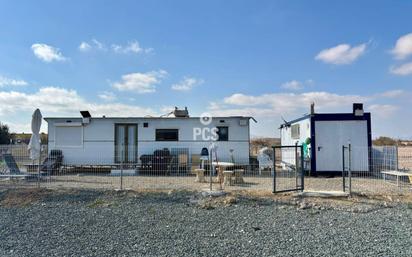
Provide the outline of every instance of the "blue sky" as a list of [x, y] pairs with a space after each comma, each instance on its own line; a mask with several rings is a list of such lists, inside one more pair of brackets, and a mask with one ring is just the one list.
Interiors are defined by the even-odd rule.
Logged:
[[280, 1], [0, 1], [0, 121], [9, 124], [14, 131], [29, 131], [30, 118], [34, 108], [39, 107], [44, 116], [78, 116], [79, 109], [89, 109], [93, 115], [138, 116], [163, 114], [175, 106], [188, 107], [193, 117], [206, 112], [216, 115], [253, 115], [259, 122], [251, 127], [253, 136], [278, 136], [277, 128], [282, 118], [292, 119], [308, 112], [310, 103], [314, 101], [319, 112], [351, 111], [351, 102], [363, 101], [367, 110], [372, 112], [373, 136], [386, 135], [404, 138], [412, 138], [412, 114], [412, 34], [411, 20], [412, 2], [400, 1]]

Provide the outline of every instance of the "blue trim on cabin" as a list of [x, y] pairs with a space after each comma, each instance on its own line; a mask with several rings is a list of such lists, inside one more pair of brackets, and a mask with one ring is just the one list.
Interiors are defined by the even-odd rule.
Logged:
[[372, 142], [371, 123], [371, 117], [370, 113], [366, 113], [362, 116], [356, 116], [352, 113], [327, 113], [323, 114], [315, 114], [311, 115], [310, 125], [311, 131], [311, 173], [316, 176], [318, 172], [316, 168], [316, 140], [315, 121], [337, 121], [360, 120], [367, 120], [368, 145], [368, 149], [369, 171], [371, 171], [372, 164], [371, 153]]

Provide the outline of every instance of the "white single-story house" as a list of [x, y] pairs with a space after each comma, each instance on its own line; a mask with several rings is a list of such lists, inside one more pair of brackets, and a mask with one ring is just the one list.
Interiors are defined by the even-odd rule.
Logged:
[[[346, 146], [351, 145], [351, 171], [366, 172], [371, 170], [370, 158], [372, 145], [371, 124], [371, 114], [363, 111], [363, 104], [358, 104], [354, 103], [352, 113], [315, 113], [312, 105], [311, 113], [300, 118], [284, 123], [280, 127], [281, 146], [289, 146], [307, 144], [308, 150], [305, 159], [310, 159], [310, 169], [312, 174], [327, 172], [342, 172], [343, 168], [343, 159], [342, 146]], [[293, 166], [295, 163], [294, 158], [288, 158], [286, 153], [282, 158], [282, 161], [291, 163]], [[345, 158], [345, 165], [347, 165], [348, 158]]]
[[[199, 156], [203, 148], [208, 148], [213, 141], [217, 146], [217, 156], [219, 161], [231, 161], [233, 157], [236, 163], [249, 163], [249, 149], [250, 133], [249, 122], [251, 117], [234, 116], [230, 117], [213, 117], [209, 122], [202, 122], [200, 117], [147, 117], [91, 117], [88, 112], [82, 112], [83, 117], [51, 117], [45, 118], [48, 124], [48, 146], [49, 152], [54, 149], [62, 150], [65, 164], [74, 165], [110, 165], [120, 163], [132, 163], [139, 164], [141, 156], [153, 154], [155, 150], [168, 149], [171, 154], [178, 153], [185, 153], [188, 159], [184, 161], [191, 163], [193, 155]], [[215, 132], [218, 138], [212, 138]]]

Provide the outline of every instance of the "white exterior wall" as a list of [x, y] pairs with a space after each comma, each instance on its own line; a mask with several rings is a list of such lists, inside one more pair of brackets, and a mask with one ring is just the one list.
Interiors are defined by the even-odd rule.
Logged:
[[342, 161], [342, 145], [347, 146], [350, 142], [352, 149], [351, 158], [351, 169], [354, 171], [368, 171], [369, 167], [368, 142], [368, 137], [367, 120], [348, 120], [346, 121], [315, 121], [316, 153], [316, 167], [317, 171], [342, 171], [343, 166]]
[[[343, 164], [342, 155], [342, 145], [348, 146], [350, 141], [352, 148], [351, 161], [351, 167], [353, 171], [368, 171], [369, 167], [368, 142], [367, 120], [339, 120], [337, 121], [315, 121], [315, 146], [311, 144], [309, 147], [309, 154], [311, 153], [310, 148], [315, 147], [316, 155], [316, 169], [318, 172], [327, 171], [342, 171]], [[300, 135], [299, 139], [292, 139], [291, 134], [291, 127], [285, 127], [281, 128], [281, 146], [301, 144], [308, 138], [311, 138], [310, 118], [308, 118], [291, 124], [300, 124]], [[282, 152], [282, 162], [295, 165], [295, 156], [291, 149], [289, 150], [284, 149]]]
[[293, 139], [291, 135], [291, 130], [292, 132], [291, 126], [290, 127], [286, 127], [286, 126], [280, 129], [281, 145], [284, 146], [289, 146], [297, 144], [300, 145], [306, 141], [306, 139], [311, 137], [310, 122], [310, 118], [307, 118], [292, 124], [290, 125], [292, 125], [299, 124], [300, 128], [300, 132], [299, 137], [298, 139]]
[[[59, 149], [63, 151], [64, 158], [64, 162], [68, 164], [84, 165], [99, 164], [110, 164], [114, 163], [115, 124], [120, 123], [137, 124], [138, 143], [137, 144], [138, 158], [144, 154], [153, 154], [154, 150], [166, 148], [187, 148], [189, 151], [189, 157], [193, 154], [200, 154], [202, 148], [210, 146], [210, 141], [204, 141], [200, 136], [194, 141], [193, 132], [194, 127], [204, 128], [205, 126], [201, 124], [199, 118], [91, 118], [90, 123], [81, 126], [83, 137], [83, 143], [79, 146], [61, 146], [57, 145], [55, 140], [56, 124], [62, 123], [66, 123], [67, 120], [71, 120], [73, 124], [81, 122], [82, 118], [47, 118], [49, 143], [48, 143], [49, 151], [53, 149]], [[230, 149], [234, 150], [235, 163], [249, 163], [249, 118], [231, 117], [213, 119], [211, 124], [206, 127], [212, 128], [216, 126], [225, 126], [229, 127], [229, 140], [215, 142], [218, 146], [218, 157], [220, 161], [230, 161]], [[156, 129], [179, 129], [179, 141], [168, 142], [155, 140]], [[247, 120], [247, 126], [240, 126], [239, 122], [242, 118]], [[144, 122], [148, 122], [148, 128], [143, 127]], [[219, 122], [224, 119], [224, 123]]]
[[[286, 126], [280, 129], [281, 145], [284, 146], [292, 146], [297, 144], [300, 145], [306, 141], [306, 139], [311, 137], [310, 118], [307, 118], [291, 124], [292, 125], [299, 124], [299, 138], [292, 138], [292, 131], [291, 126], [288, 127]], [[295, 165], [296, 163], [295, 148], [285, 148], [281, 150], [282, 166], [286, 169], [286, 164]], [[310, 153], [310, 145], [309, 147], [309, 155]]]

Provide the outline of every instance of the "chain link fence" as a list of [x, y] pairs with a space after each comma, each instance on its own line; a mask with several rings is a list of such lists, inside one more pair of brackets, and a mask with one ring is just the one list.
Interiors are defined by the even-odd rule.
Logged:
[[[337, 173], [312, 175], [310, 171], [310, 158], [301, 155], [300, 148], [275, 149], [276, 161], [275, 161], [273, 148], [260, 149], [257, 156], [241, 157], [237, 154], [236, 149], [219, 149], [215, 152], [205, 148], [200, 153], [197, 149], [183, 148], [178, 144], [163, 148], [140, 148], [127, 151], [118, 150], [116, 155], [107, 153], [115, 151], [96, 148], [92, 159], [80, 149], [72, 149], [70, 156], [65, 156], [65, 152], [58, 149], [47, 149], [46, 145], [42, 146], [41, 160], [30, 160], [26, 145], [0, 145], [0, 188], [36, 187], [51, 188], [104, 189], [112, 190], [119, 189], [144, 190], [215, 190], [236, 191], [243, 190], [269, 193], [273, 191], [275, 177], [278, 188], [290, 189], [293, 185], [312, 191], [339, 191], [348, 190], [348, 183], [351, 182], [351, 192], [356, 193], [379, 194], [412, 194], [412, 147], [374, 147], [366, 151], [368, 155], [363, 162], [355, 165], [366, 168], [359, 170], [351, 168], [354, 164], [348, 164], [349, 154], [335, 161], [341, 163], [342, 171]], [[300, 180], [299, 174], [305, 174], [304, 180]], [[365, 152], [352, 149], [352, 153]]]

